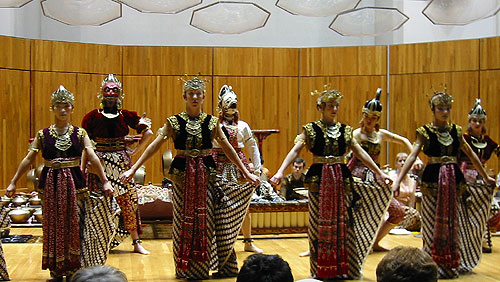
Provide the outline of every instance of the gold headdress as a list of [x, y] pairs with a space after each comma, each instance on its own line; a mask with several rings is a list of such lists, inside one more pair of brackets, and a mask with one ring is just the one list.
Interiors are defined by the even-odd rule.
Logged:
[[452, 96], [450, 94], [446, 93], [446, 85], [443, 92], [434, 90], [434, 93], [432, 97], [430, 98], [429, 103], [431, 107], [438, 105], [450, 106], [451, 107], [453, 100]]
[[339, 91], [335, 89], [329, 89], [331, 85], [327, 84], [323, 86], [324, 89], [321, 93], [317, 90], [312, 91], [310, 95], [319, 95], [317, 102], [317, 105], [320, 105], [324, 103], [330, 102], [334, 102], [339, 103], [341, 98], [343, 98], [343, 97]]
[[67, 103], [73, 105], [74, 105], [74, 95], [69, 91], [62, 85], [60, 85], [58, 89], [54, 92], [52, 93], [51, 98], [51, 105], [53, 106], [58, 103]]
[[366, 102], [362, 110], [362, 112], [367, 114], [369, 115], [373, 115], [379, 117], [381, 116], [382, 109], [382, 105], [380, 101], [380, 97], [382, 92], [382, 88], [378, 88], [376, 93], [376, 97], [370, 100], [366, 101]]
[[478, 119], [482, 119], [486, 120], [486, 118], [487, 116], [485, 111], [482, 107], [480, 103], [481, 103], [481, 99], [476, 99], [474, 107], [470, 110], [468, 117], [469, 120], [473, 118]]
[[189, 90], [200, 90], [204, 92], [206, 88], [204, 83], [209, 81], [200, 79], [196, 76], [193, 78], [188, 80], [187, 77], [189, 76], [185, 75], [183, 75], [185, 76], [178, 79], [184, 82], [183, 91], [185, 92]]

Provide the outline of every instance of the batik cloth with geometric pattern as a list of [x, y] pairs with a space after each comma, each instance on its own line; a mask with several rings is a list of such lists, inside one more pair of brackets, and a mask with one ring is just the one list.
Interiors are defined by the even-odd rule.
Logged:
[[[5, 206], [8, 204], [4, 202], [0, 202], [0, 229], [8, 228], [10, 225], [10, 221], [8, 215], [9, 209]], [[8, 281], [10, 280], [9, 275], [7, 271], [6, 260], [5, 262], [4, 254], [1, 242], [0, 240], [0, 281]]]

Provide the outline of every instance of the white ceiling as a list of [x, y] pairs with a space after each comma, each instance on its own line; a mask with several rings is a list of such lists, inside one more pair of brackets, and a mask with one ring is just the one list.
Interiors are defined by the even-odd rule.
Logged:
[[[335, 16], [319, 17], [310, 17], [293, 15], [275, 5], [277, 0], [251, 0], [272, 14], [263, 28], [241, 34], [231, 35], [209, 34], [189, 25], [194, 10], [215, 2], [204, 0], [202, 4], [176, 14], [142, 13], [125, 5], [122, 9], [122, 17], [101, 26], [70, 26], [43, 16], [39, 0], [34, 0], [21, 8], [0, 8], [0, 34], [25, 38], [93, 43], [127, 45], [174, 46], [227, 46], [250, 47], [313, 47], [371, 45], [384, 45], [423, 42], [491, 37], [500, 35], [500, 14], [463, 26], [452, 26], [434, 25], [421, 13], [429, 1], [417, 0], [362, 0], [358, 7], [396, 7], [410, 18], [399, 30], [375, 37], [362, 37], [342, 36], [328, 28]], [[250, 2], [246, 0], [239, 1]]]

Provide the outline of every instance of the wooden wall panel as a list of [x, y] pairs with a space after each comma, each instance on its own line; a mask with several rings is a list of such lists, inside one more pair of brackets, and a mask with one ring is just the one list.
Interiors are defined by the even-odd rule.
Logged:
[[30, 70], [30, 40], [26, 39], [11, 37], [4, 36], [0, 36], [0, 54], [3, 54], [0, 57], [0, 68], [7, 68], [25, 70]]
[[38, 71], [67, 72], [90, 73], [108, 74], [109, 73], [121, 74], [122, 70], [122, 50], [120, 46], [76, 43], [38, 40], [32, 40], [32, 50], [31, 55], [32, 69]]
[[[395, 75], [391, 76], [391, 89], [390, 106], [391, 116], [390, 127], [392, 131], [408, 138], [410, 142], [414, 142], [416, 138], [416, 129], [421, 126], [432, 121], [433, 116], [428, 102], [433, 92], [430, 86], [434, 86], [438, 90], [444, 90], [439, 84], [446, 84], [448, 93], [452, 94], [454, 101], [450, 121], [466, 128], [467, 122], [467, 116], [469, 111], [472, 107], [475, 100], [479, 95], [478, 90], [479, 83], [478, 72], [451, 72], [449, 73], [415, 74], [409, 75]], [[395, 158], [396, 154], [401, 151], [407, 151], [402, 145], [391, 145], [390, 154], [391, 163]], [[422, 152], [419, 157], [424, 158], [424, 154]]]
[[[1, 163], [0, 168], [0, 184], [2, 189], [5, 189], [16, 172], [18, 165], [26, 154], [28, 146], [28, 140], [30, 136], [30, 75], [28, 71], [8, 70], [0, 69], [0, 98], [0, 102], [2, 106], [2, 111], [0, 111], [0, 157]], [[26, 187], [26, 178], [22, 177], [19, 181], [17, 187]]]
[[500, 69], [500, 37], [494, 37], [490, 38], [480, 39], [480, 70], [496, 69]]
[[212, 48], [204, 47], [159, 47], [137, 46], [123, 46], [123, 71], [124, 75], [182, 75], [186, 74], [195, 75], [199, 73], [203, 75], [207, 75], [212, 73]]
[[[498, 78], [500, 77], [500, 70], [492, 70], [490, 71], [481, 71], [480, 92], [480, 97], [482, 101], [482, 105], [487, 114], [487, 120], [486, 124], [487, 134], [496, 142], [500, 145], [500, 115], [498, 110], [500, 101], [500, 82]], [[487, 167], [494, 169], [497, 174], [500, 170], [500, 158], [493, 155], [487, 164]], [[472, 108], [471, 104], [470, 108]]]
[[479, 40], [462, 40], [460, 41], [451, 41], [413, 44], [395, 45], [390, 46], [390, 74], [401, 74], [418, 73], [477, 70], [479, 67]]
[[[263, 152], [261, 152], [265, 161], [265, 165], [273, 175], [276, 172], [286, 155], [293, 145], [293, 140], [297, 134], [298, 120], [298, 79], [293, 77], [214, 77], [214, 93], [218, 93], [221, 86], [225, 84], [230, 85], [238, 96], [238, 108], [240, 112], [241, 119], [249, 124], [252, 129], [280, 129], [280, 133], [270, 135], [263, 141]], [[217, 105], [217, 95], [214, 95], [214, 105]]]
[[[151, 140], [156, 137], [156, 133], [159, 128], [163, 126], [167, 117], [177, 114], [185, 110], [185, 102], [182, 95], [183, 91], [183, 82], [178, 80], [178, 76], [124, 76], [123, 81], [125, 94], [124, 107], [129, 110], [137, 111], [140, 115], [145, 112], [147, 117], [151, 118], [152, 122], [152, 129], [155, 134]], [[161, 160], [162, 153], [169, 148], [175, 153], [173, 143], [170, 138], [152, 158], [146, 164], [146, 182], [152, 181], [155, 184], [160, 184], [163, 179]], [[204, 105], [204, 110], [208, 113], [212, 113], [212, 86], [210, 80], [206, 85], [207, 90]], [[136, 161], [142, 152], [134, 156], [133, 160]], [[131, 130], [131, 134], [136, 133]], [[205, 79], [208, 77], [200, 77]]]
[[[309, 94], [316, 89], [322, 92], [324, 84], [330, 84], [332, 89], [338, 89], [344, 97], [341, 101], [341, 105], [338, 114], [337, 120], [342, 123], [352, 126], [354, 129], [359, 127], [359, 121], [361, 120], [362, 108], [366, 100], [372, 99], [375, 95], [377, 87], [381, 87], [384, 91], [382, 97], [382, 101], [384, 105], [386, 94], [386, 81], [385, 76], [338, 76], [334, 77], [304, 77], [300, 79], [300, 124], [303, 125], [309, 122], [316, 121], [322, 117], [316, 106], [318, 96], [313, 96]], [[309, 153], [302, 153], [304, 159], [310, 164], [313, 156]], [[381, 164], [385, 163], [385, 145], [380, 158]], [[380, 120], [381, 127], [385, 127], [385, 117]]]
[[385, 46], [360, 46], [358, 47], [342, 47], [320, 48], [306, 48], [300, 50], [300, 76], [322, 76], [345, 75], [385, 75], [387, 71], [387, 50]]
[[222, 75], [233, 76], [298, 76], [298, 57], [299, 49], [291, 48], [220, 48], [218, 47], [214, 49], [214, 68], [213, 73], [218, 76]]

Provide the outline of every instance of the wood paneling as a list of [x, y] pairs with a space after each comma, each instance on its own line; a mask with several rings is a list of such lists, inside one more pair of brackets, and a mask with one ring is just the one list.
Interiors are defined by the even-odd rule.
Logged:
[[[390, 106], [391, 116], [390, 127], [392, 131], [408, 138], [410, 142], [414, 142], [416, 137], [416, 129], [421, 126], [432, 121], [433, 116], [428, 102], [433, 92], [431, 85], [437, 90], [443, 90], [442, 84], [447, 86], [447, 92], [453, 96], [454, 101], [450, 121], [464, 127], [467, 125], [467, 116], [469, 111], [472, 107], [475, 100], [479, 95], [478, 90], [478, 72], [452, 72], [448, 73], [417, 74], [407, 75], [395, 75], [391, 76], [391, 89]], [[402, 145], [391, 145], [390, 154], [391, 163], [395, 158], [396, 154], [401, 151], [407, 151]], [[423, 159], [423, 153], [419, 156]]]
[[480, 70], [495, 69], [500, 69], [500, 37], [494, 37], [490, 38], [480, 39]]
[[30, 40], [26, 39], [12, 37], [0, 36], [0, 54], [3, 54], [0, 57], [0, 68], [8, 68], [24, 70], [30, 70]]
[[299, 49], [285, 48], [217, 48], [214, 48], [214, 75], [241, 76], [298, 76], [298, 57]]
[[361, 46], [359, 47], [342, 47], [320, 48], [306, 48], [300, 50], [300, 76], [323, 76], [346, 75], [385, 75], [387, 71], [387, 50], [385, 46]]
[[452, 71], [464, 71], [477, 70], [479, 66], [479, 40], [464, 40], [460, 41], [451, 41], [413, 44], [395, 45], [390, 46], [390, 74], [403, 74]]
[[212, 73], [212, 48], [204, 47], [159, 47], [137, 46], [123, 46], [123, 50], [124, 58], [123, 71], [124, 75], [182, 75], [186, 74], [195, 75], [199, 73], [203, 75], [207, 75]]
[[[500, 75], [500, 70], [494, 70], [490, 71], [481, 71], [480, 92], [480, 97], [482, 101], [482, 105], [487, 114], [487, 120], [486, 124], [487, 134], [496, 142], [500, 145], [500, 115], [498, 111], [499, 110], [500, 94], [500, 83], [499, 79]], [[500, 159], [493, 154], [487, 165], [488, 168], [493, 168], [497, 174], [500, 170]], [[471, 104], [469, 108], [473, 108]]]
[[32, 69], [37, 71], [66, 72], [91, 73], [107, 74], [110, 73], [121, 74], [122, 70], [122, 50], [120, 46], [76, 43], [38, 40], [32, 40], [32, 48], [31, 57], [32, 65]]
[[[178, 76], [150, 76], [146, 77], [138, 76], [125, 76], [123, 79], [123, 85], [125, 94], [124, 107], [129, 110], [137, 111], [140, 116], [143, 113], [152, 120], [152, 129], [155, 134], [151, 140], [156, 137], [156, 133], [159, 128], [163, 126], [167, 117], [177, 114], [185, 110], [185, 102], [182, 95], [183, 91], [183, 82], [178, 80]], [[146, 178], [146, 182], [152, 182], [158, 184], [163, 180], [161, 161], [162, 154], [165, 150], [170, 149], [175, 153], [172, 139], [168, 140], [155, 155], [145, 164], [147, 173]], [[206, 95], [204, 103], [204, 110], [208, 113], [212, 113], [212, 86], [210, 81], [206, 83]], [[142, 152], [134, 156], [134, 162]], [[205, 79], [208, 77], [201, 77], [200, 78]]]
[[[6, 70], [0, 68], [0, 98], [0, 102], [2, 106], [2, 111], [0, 111], [0, 161], [1, 159], [0, 184], [3, 189], [9, 184], [17, 169], [18, 165], [27, 153], [28, 141], [30, 134], [30, 75], [28, 71]], [[17, 187], [26, 187], [26, 178], [22, 177], [19, 181]]]

